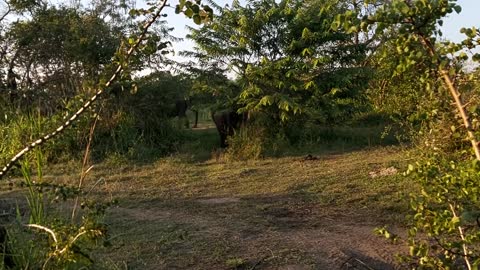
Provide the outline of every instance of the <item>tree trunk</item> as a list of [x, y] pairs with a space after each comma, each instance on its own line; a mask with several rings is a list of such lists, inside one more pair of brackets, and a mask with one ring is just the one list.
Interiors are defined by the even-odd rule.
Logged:
[[197, 128], [198, 126], [198, 118], [199, 114], [198, 110], [194, 110], [195, 118], [193, 128]]

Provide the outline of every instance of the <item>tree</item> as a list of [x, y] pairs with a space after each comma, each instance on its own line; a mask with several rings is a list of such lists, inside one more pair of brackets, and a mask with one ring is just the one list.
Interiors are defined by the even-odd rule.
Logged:
[[[152, 52], [152, 44], [160, 44], [154, 47], [160, 51], [165, 48], [165, 43], [158, 41], [158, 35], [154, 32], [149, 31], [150, 27], [161, 17], [163, 8], [165, 7], [167, 0], [159, 2], [158, 6], [153, 6], [147, 10], [143, 9], [131, 11], [134, 16], [145, 16], [149, 18], [146, 22], [140, 23], [141, 28], [140, 34], [133, 34], [129, 37], [122, 40], [123, 41], [115, 56], [113, 65], [105, 69], [105, 73], [112, 75], [106, 75], [95, 85], [96, 89], [95, 94], [90, 97], [79, 109], [69, 116], [67, 120], [56, 129], [31, 143], [16, 154], [6, 165], [0, 173], [0, 179], [11, 169], [13, 165], [21, 159], [26, 153], [50, 140], [60, 134], [86, 112], [98, 98], [102, 96], [109, 88], [113, 86], [114, 82], [123, 78], [130, 78], [132, 70], [128, 68], [131, 60], [135, 63], [135, 60], [141, 59], [142, 55], [146, 52]], [[211, 10], [206, 6], [201, 6], [200, 3], [193, 3], [189, 1], [181, 1], [177, 6], [176, 11], [195, 18], [195, 22], [200, 23], [210, 20], [211, 16]], [[140, 57], [135, 53], [138, 49]]]
[[[462, 8], [453, 1], [446, 0], [436, 1], [402, 1], [394, 0], [387, 3], [377, 9], [373, 15], [361, 17], [354, 13], [347, 13], [338, 16], [338, 20], [334, 27], [342, 26], [350, 31], [369, 30], [381, 35], [391, 33], [389, 41], [393, 49], [389, 53], [397, 54], [394, 75], [408, 74], [415, 69], [417, 80], [422, 83], [420, 98], [431, 96], [430, 111], [425, 119], [430, 124], [428, 133], [463, 138], [470, 142], [470, 149], [460, 144], [451, 152], [445, 152], [436, 147], [438, 141], [432, 145], [426, 160], [419, 160], [414, 164], [409, 165], [408, 173], [412, 174], [420, 184], [421, 194], [414, 194], [411, 204], [414, 212], [410, 220], [409, 239], [410, 255], [418, 268], [448, 269], [460, 267], [471, 269], [478, 267], [480, 256], [478, 245], [480, 230], [476, 221], [479, 211], [478, 184], [480, 180], [478, 173], [478, 162], [480, 158], [479, 147], [474, 122], [479, 121], [470, 117], [477, 116], [475, 96], [472, 90], [460, 94], [461, 79], [468, 77], [462, 69], [461, 61], [469, 59], [463, 49], [470, 49], [478, 45], [478, 30], [474, 28], [461, 30], [468, 36], [462, 43], [438, 42], [436, 37], [442, 34], [438, 27], [443, 23], [442, 18], [452, 12], [460, 12]], [[419, 239], [418, 232], [423, 232], [427, 239]], [[450, 115], [450, 121], [442, 121], [445, 115]], [[480, 59], [479, 55], [475, 54], [472, 59]], [[451, 123], [453, 119], [453, 126], [440, 126]], [[416, 103], [428, 102], [424, 98]], [[448, 95], [450, 100], [443, 98]]]
[[[129, 9], [125, 2], [119, 3], [113, 0], [96, 2], [86, 9], [79, 5], [74, 7], [62, 6], [39, 5], [30, 11], [30, 15], [9, 24], [4, 29], [2, 69], [10, 71], [3, 78], [7, 81], [15, 80], [17, 87], [13, 93], [17, 92], [15, 100], [28, 106], [39, 104], [43, 111], [56, 111], [76, 95], [86, 93], [103, 79], [102, 74], [112, 68], [110, 62], [116, 58], [115, 53], [121, 45], [120, 40], [136, 31], [142, 25], [136, 18], [149, 10], [135, 10], [130, 13], [121, 11]], [[169, 34], [170, 29], [164, 21], [159, 20], [154, 23], [149, 31], [149, 40], [141, 45], [140, 51], [131, 62], [128, 68], [132, 73], [148, 67], [157, 67], [159, 63], [166, 63], [164, 54], [169, 52], [170, 41], [176, 39]], [[4, 89], [8, 85], [4, 83]], [[130, 80], [127, 75], [125, 79]]]
[[196, 52], [190, 54], [196, 57], [203, 66], [216, 66], [234, 73], [241, 92], [239, 96], [235, 97], [245, 110], [263, 111], [275, 119], [284, 121], [301, 113], [307, 113], [323, 123], [335, 119], [339, 120], [355, 110], [355, 104], [368, 81], [369, 70], [362, 65], [366, 55], [366, 45], [356, 41], [353, 34], [348, 34], [343, 31], [329, 31], [334, 18], [333, 14], [348, 10], [350, 6], [339, 0], [282, 1], [263, 0], [261, 1], [249, 1], [244, 8], [236, 0], [231, 7], [216, 7], [219, 13], [212, 22], [198, 30], [193, 29], [189, 37], [196, 42]]

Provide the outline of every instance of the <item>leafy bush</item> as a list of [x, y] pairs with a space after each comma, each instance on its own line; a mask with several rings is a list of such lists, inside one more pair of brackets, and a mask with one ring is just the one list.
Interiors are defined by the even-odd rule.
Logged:
[[225, 156], [227, 159], [234, 160], [240, 160], [257, 159], [269, 155], [277, 155], [287, 148], [289, 144], [287, 138], [285, 137], [284, 126], [275, 119], [271, 118], [268, 114], [262, 113], [258, 113], [238, 130], [236, 132], [232, 137], [227, 138], [228, 146]]
[[240, 129], [231, 137], [227, 138], [228, 147], [225, 154], [225, 158], [228, 160], [243, 160], [258, 159], [262, 157], [265, 153], [267, 141], [264, 130], [261, 128], [251, 125]]
[[[55, 162], [81, 158], [83, 151], [88, 141], [91, 126], [95, 123], [95, 134], [92, 146], [93, 158], [100, 160], [112, 155], [119, 155], [124, 156], [128, 159], [144, 160], [164, 155], [175, 150], [185, 137], [183, 131], [179, 130], [178, 125], [171, 117], [178, 95], [175, 90], [183, 86], [176, 78], [169, 75], [157, 75], [161, 78], [147, 78], [141, 81], [138, 93], [133, 94], [127, 91], [113, 92], [111, 96], [101, 104], [95, 107], [79, 118], [71, 128], [67, 128], [57, 140], [46, 143], [42, 147], [42, 151], [47, 161]], [[2, 118], [0, 122], [0, 135], [3, 139], [0, 143], [0, 160], [3, 165], [26, 145], [57, 128], [68, 117], [81, 106], [85, 99], [84, 95], [77, 95], [65, 104], [65, 110], [57, 112], [51, 115], [42, 112], [42, 106], [38, 107], [33, 103], [31, 107], [20, 110], [4, 101], [1, 108]], [[97, 116], [99, 121], [94, 121]]]
[[176, 128], [174, 121], [165, 117], [158, 117], [154, 114], [150, 114], [144, 117], [140, 117], [140, 114], [128, 113], [122, 110], [113, 112], [112, 117], [100, 122], [93, 144], [93, 153], [95, 158], [102, 159], [114, 155], [124, 156], [128, 159], [140, 160], [147, 160], [164, 155], [171, 152], [176, 149], [185, 136], [184, 132]]
[[155, 73], [139, 80], [137, 92], [133, 93], [126, 91], [115, 92], [104, 107], [98, 125], [93, 145], [95, 158], [104, 158], [113, 154], [124, 155], [130, 159], [145, 160], [167, 154], [177, 149], [179, 144], [184, 141], [186, 137], [185, 133], [181, 128], [180, 121], [185, 119], [172, 118], [175, 114], [175, 103], [179, 100], [184, 100], [182, 93], [184, 85], [180, 78], [171, 75], [167, 73]]
[[477, 160], [471, 161], [448, 161], [436, 155], [424, 162], [419, 162], [415, 165], [410, 165], [408, 172], [421, 183], [421, 193], [412, 195], [411, 206], [414, 212], [410, 219], [412, 223], [409, 230], [410, 257], [408, 261], [412, 260], [423, 267], [429, 267], [437, 269], [453, 269], [467, 267], [466, 264], [479, 265], [480, 261], [480, 249], [478, 245], [480, 238], [480, 228], [479, 224], [480, 210], [480, 188], [478, 184], [480, 180], [480, 164]]

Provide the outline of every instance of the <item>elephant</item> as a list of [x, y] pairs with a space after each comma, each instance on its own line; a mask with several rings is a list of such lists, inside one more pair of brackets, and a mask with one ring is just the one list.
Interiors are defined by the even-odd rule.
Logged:
[[248, 117], [248, 113], [242, 113], [240, 114], [233, 110], [228, 110], [221, 112], [211, 112], [211, 116], [215, 124], [220, 137], [220, 147], [225, 148], [228, 146], [227, 141], [227, 137], [234, 135], [235, 130], [239, 129], [246, 122]]
[[198, 126], [198, 121], [199, 113], [195, 106], [192, 106], [192, 100], [190, 99], [177, 99], [175, 102], [175, 109], [173, 117], [174, 116], [179, 117], [179, 121], [183, 121], [187, 129], [189, 127], [189, 123], [188, 119], [186, 115], [186, 112], [189, 108], [194, 114], [194, 122], [192, 128], [197, 128]]
[[186, 112], [188, 108], [188, 103], [186, 99], [177, 99], [175, 102], [175, 116], [182, 117], [186, 117]]
[[175, 107], [172, 116], [177, 117], [178, 117], [178, 125], [180, 128], [183, 124], [185, 127], [185, 128], [189, 128], [189, 122], [187, 117], [186, 112], [189, 106], [188, 101], [187, 99], [179, 99], [175, 100]]

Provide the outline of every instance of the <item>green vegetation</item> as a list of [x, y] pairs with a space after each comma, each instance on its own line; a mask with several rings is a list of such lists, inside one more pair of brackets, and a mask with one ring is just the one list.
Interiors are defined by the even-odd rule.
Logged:
[[[234, 263], [244, 262], [240, 269], [248, 269], [258, 263], [260, 268], [274, 268], [289, 265], [308, 267], [332, 267], [349, 258], [336, 258], [325, 256], [324, 252], [335, 250], [340, 254], [341, 250], [352, 247], [352, 241], [364, 242], [364, 252], [369, 252], [373, 259], [381, 259], [373, 251], [378, 245], [393, 263], [393, 253], [398, 251], [398, 246], [387, 245], [384, 240], [373, 235], [374, 226], [388, 225], [394, 227], [405, 224], [404, 216], [408, 211], [408, 193], [417, 191], [414, 184], [400, 174], [373, 177], [374, 173], [393, 167], [400, 171], [405, 170], [407, 165], [403, 150], [398, 147], [374, 147], [342, 152], [341, 144], [333, 145], [327, 150], [318, 150], [310, 152], [314, 158], [308, 159], [304, 155], [267, 158], [244, 161], [227, 161], [211, 157], [202, 160], [198, 155], [212, 154], [211, 129], [193, 131], [196, 142], [204, 147], [187, 148], [174, 155], [148, 164], [110, 163], [99, 163], [85, 178], [85, 186], [92, 187], [99, 179], [103, 179], [92, 192], [91, 198], [100, 201], [118, 199], [118, 205], [107, 210], [105, 221], [108, 226], [109, 246], [96, 251], [96, 269], [167, 269], [171, 268], [214, 269], [235, 268]], [[69, 183], [78, 173], [78, 164], [59, 164], [50, 168], [51, 175], [45, 177], [46, 182]], [[365, 262], [372, 266], [376, 265], [373, 260]]]
[[[409, 240], [410, 252], [407, 260], [419, 268], [449, 269], [456, 268], [477, 269], [480, 262], [479, 244], [480, 230], [478, 222], [471, 218], [478, 213], [478, 169], [477, 164], [480, 159], [480, 151], [475, 126], [478, 102], [475, 88], [464, 89], [454, 80], [459, 80], [478, 77], [478, 72], [466, 73], [462, 66], [462, 62], [470, 58], [463, 50], [474, 48], [478, 43], [478, 30], [474, 28], [460, 30], [466, 35], [465, 40], [460, 43], [446, 42], [437, 42], [436, 35], [441, 33], [437, 26], [443, 23], [442, 18], [452, 12], [460, 12], [462, 8], [453, 1], [438, 1], [427, 4], [424, 0], [411, 3], [400, 1], [393, 1], [382, 6], [370, 15], [359, 19], [359, 15], [352, 12], [337, 16], [337, 26], [342, 26], [352, 32], [374, 30], [377, 35], [394, 34], [389, 40], [389, 45], [393, 47], [397, 60], [393, 74], [410, 76], [415, 72], [422, 91], [416, 99], [418, 104], [426, 104], [426, 106], [418, 106], [412, 115], [412, 120], [420, 120], [419, 139], [425, 143], [425, 156], [409, 166], [409, 171], [421, 186], [421, 193], [412, 195], [411, 206], [414, 212], [409, 227]], [[472, 60], [478, 60], [480, 55], [474, 53]], [[468, 140], [470, 147], [463, 142]], [[404, 92], [408, 95], [412, 92]]]
[[[461, 10], [454, 0], [373, 0], [263, 0], [235, 1], [223, 7], [212, 1], [179, 1], [174, 10], [201, 26], [188, 29], [195, 48], [181, 54], [192, 61], [180, 64], [168, 58], [177, 40], [162, 13], [167, 0], [138, 9], [132, 1], [94, 1], [85, 7], [79, 2], [57, 5], [37, 1], [5, 0], [0, 9], [0, 162], [5, 165], [0, 173], [6, 206], [0, 200], [0, 269], [122, 269], [219, 268], [238, 269], [306, 267], [310, 268], [367, 267], [383, 269], [394, 266], [421, 269], [477, 269], [480, 264], [479, 130], [479, 68], [465, 69], [468, 63], [479, 61], [480, 30], [464, 27], [465, 40], [458, 43], [438, 39], [444, 16]], [[392, 246], [369, 237], [375, 227], [377, 233], [404, 246]], [[399, 251], [401, 260], [393, 262], [393, 251]], [[380, 246], [389, 252], [377, 251]]]

